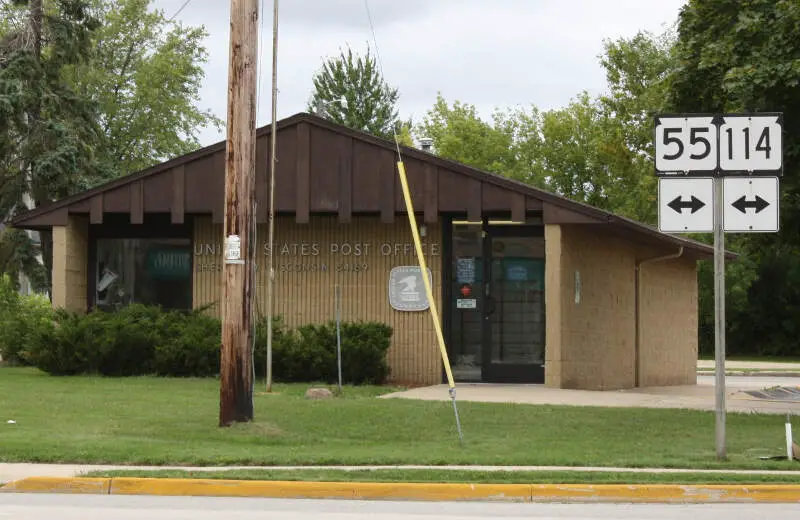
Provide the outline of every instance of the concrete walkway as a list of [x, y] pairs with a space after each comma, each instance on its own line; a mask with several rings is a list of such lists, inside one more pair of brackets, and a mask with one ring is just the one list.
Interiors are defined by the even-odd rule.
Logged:
[[368, 470], [424, 470], [471, 471], [491, 472], [496, 471], [518, 472], [555, 471], [649, 473], [702, 473], [764, 475], [793, 475], [800, 476], [800, 462], [797, 463], [798, 470], [757, 470], [711, 469], [657, 468], [586, 467], [558, 466], [465, 466], [461, 465], [441, 466], [404, 465], [362, 466], [237, 466], [215, 467], [167, 466], [130, 466], [108, 465], [0, 463], [0, 484], [31, 477], [78, 477], [94, 471], [137, 470], [180, 470], [198, 472], [245, 470], [337, 470], [347, 471]]
[[[725, 360], [725, 369], [750, 370], [787, 370], [800, 372], [800, 363], [792, 362], [769, 362], [747, 361], [731, 361]], [[698, 369], [715, 369], [715, 360], [698, 360]]]
[[[725, 374], [731, 376], [764, 376], [795, 377], [800, 378], [800, 363], [786, 362], [769, 362], [747, 361], [725, 361]], [[699, 360], [697, 367], [697, 375], [704, 375], [714, 374], [715, 368], [715, 360]]]
[[[692, 409], [710, 411], [715, 410], [715, 393], [714, 378], [710, 376], [698, 376], [698, 385], [640, 388], [625, 390], [593, 391], [550, 388], [540, 385], [468, 384], [463, 383], [456, 386], [457, 400], [462, 401], [550, 405], [665, 408]], [[779, 414], [800, 414], [800, 401], [770, 400], [753, 397], [744, 391], [779, 386], [800, 386], [800, 380], [792, 378], [746, 377], [728, 376], [726, 380], [726, 409], [731, 412]], [[450, 399], [447, 385], [434, 385], [383, 395], [382, 398], [396, 398], [445, 401]]]

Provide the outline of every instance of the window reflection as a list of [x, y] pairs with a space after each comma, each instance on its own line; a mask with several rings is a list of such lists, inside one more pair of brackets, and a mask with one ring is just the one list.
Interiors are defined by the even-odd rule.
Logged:
[[158, 305], [166, 309], [190, 309], [192, 305], [192, 285], [191, 270], [192, 260], [190, 239], [98, 239], [97, 250], [95, 306], [105, 310], [113, 310], [135, 303], [150, 305]]

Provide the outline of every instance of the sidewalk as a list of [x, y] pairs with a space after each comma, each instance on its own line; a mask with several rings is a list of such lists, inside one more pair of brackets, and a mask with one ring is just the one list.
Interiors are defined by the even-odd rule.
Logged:
[[[764, 376], [787, 377], [800, 377], [800, 363], [794, 362], [776, 362], [754, 361], [731, 361], [725, 360], [725, 369], [726, 375], [743, 376]], [[714, 374], [715, 366], [715, 360], [698, 360], [697, 369], [698, 375], [709, 375]]]
[[140, 470], [177, 470], [197, 472], [207, 472], [241, 470], [338, 470], [346, 471], [369, 470], [440, 470], [489, 472], [496, 471], [519, 472], [552, 471], [609, 472], [642, 473], [700, 473], [762, 475], [800, 475], [800, 462], [797, 470], [757, 470], [721, 469], [650, 468], [596, 467], [552, 466], [474, 466], [455, 465], [445, 466], [399, 465], [343, 466], [198, 466], [134, 466], [110, 465], [65, 464], [0, 463], [0, 484], [32, 477], [79, 477], [95, 471]]

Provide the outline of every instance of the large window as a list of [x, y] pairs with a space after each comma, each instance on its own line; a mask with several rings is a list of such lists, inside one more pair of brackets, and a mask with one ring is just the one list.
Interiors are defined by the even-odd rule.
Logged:
[[192, 305], [192, 255], [190, 239], [104, 239], [97, 239], [96, 258], [96, 278], [94, 304], [101, 309], [112, 310], [134, 303], [149, 305], [159, 305], [167, 309], [190, 309]]

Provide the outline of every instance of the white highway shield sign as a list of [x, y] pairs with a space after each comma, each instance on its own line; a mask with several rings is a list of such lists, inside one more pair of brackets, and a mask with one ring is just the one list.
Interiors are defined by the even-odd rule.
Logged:
[[713, 116], [660, 116], [656, 118], [655, 135], [655, 166], [657, 174], [670, 175], [689, 173], [702, 173], [709, 174], [718, 168], [718, 132]]
[[723, 220], [725, 232], [779, 232], [779, 179], [775, 177], [724, 177], [723, 182], [724, 216]]
[[697, 177], [661, 177], [659, 181], [659, 231], [670, 233], [701, 232], [712, 232], [714, 220], [713, 201], [713, 179]]
[[729, 115], [723, 116], [719, 132], [720, 145], [719, 150], [720, 169], [724, 172], [733, 172], [746, 173], [750, 172], [778, 174], [782, 168], [782, 127], [780, 115], [776, 114], [766, 115], [750, 114], [752, 115]]

